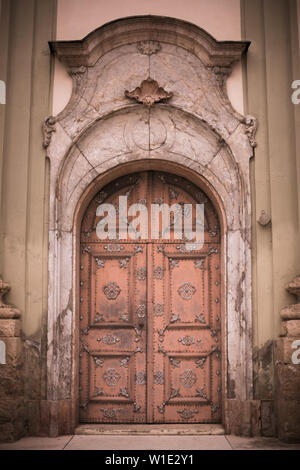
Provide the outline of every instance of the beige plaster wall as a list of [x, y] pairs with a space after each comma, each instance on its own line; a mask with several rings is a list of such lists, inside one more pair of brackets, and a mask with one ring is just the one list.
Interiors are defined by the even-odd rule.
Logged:
[[[108, 2], [104, 0], [58, 0], [57, 11], [57, 40], [69, 40], [80, 39], [98, 27], [110, 21], [123, 17], [148, 14], [166, 16], [170, 16], [191, 22], [203, 28], [218, 40], [241, 40], [240, 0], [154, 0], [150, 2], [143, 0], [112, 0]], [[53, 115], [58, 114], [65, 106], [70, 98], [72, 86], [71, 79], [57, 60], [55, 66], [53, 97]], [[231, 101], [236, 110], [243, 114], [243, 93], [241, 64], [236, 64], [231, 75], [228, 80], [228, 94]]]
[[44, 119], [52, 111], [49, 105], [51, 97], [51, 65], [48, 41], [52, 39], [55, 26], [53, 19], [55, 13], [55, 3], [51, 0], [36, 1], [32, 0], [1, 0], [0, 49], [0, 69], [7, 86], [6, 105], [0, 108], [0, 199], [1, 205], [0, 242], [0, 272], [4, 279], [11, 283], [11, 290], [6, 299], [19, 307], [22, 312], [22, 328], [26, 335], [34, 340], [40, 341], [43, 317], [47, 308], [47, 226], [48, 218], [47, 209], [48, 205], [47, 194], [47, 166], [42, 141], [41, 125]]

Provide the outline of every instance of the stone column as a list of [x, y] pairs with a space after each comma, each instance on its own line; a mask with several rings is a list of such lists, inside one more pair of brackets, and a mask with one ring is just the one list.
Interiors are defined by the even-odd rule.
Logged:
[[21, 437], [24, 433], [24, 410], [23, 389], [22, 366], [22, 351], [21, 330], [20, 311], [13, 306], [5, 304], [2, 298], [10, 289], [9, 284], [0, 278], [0, 441], [12, 441]]
[[286, 307], [281, 310], [281, 327], [280, 338], [276, 341], [275, 350], [276, 399], [278, 434], [279, 438], [285, 441], [294, 442], [300, 442], [300, 342], [300, 276], [297, 276], [286, 288], [289, 293], [296, 295], [298, 299], [297, 303]]

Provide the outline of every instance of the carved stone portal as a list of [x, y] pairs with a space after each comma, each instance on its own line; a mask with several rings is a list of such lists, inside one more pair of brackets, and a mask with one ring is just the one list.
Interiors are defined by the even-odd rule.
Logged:
[[[150, 170], [164, 169], [192, 180], [207, 193], [213, 196], [222, 218], [222, 226], [226, 228], [222, 234], [222, 286], [224, 290], [223, 314], [229, 333], [225, 354], [227, 383], [235, 383], [235, 399], [252, 399], [253, 378], [252, 369], [251, 247], [251, 206], [249, 176], [249, 160], [254, 153], [256, 122], [253, 118], [242, 116], [232, 106], [226, 93], [226, 81], [233, 65], [247, 50], [249, 43], [244, 41], [217, 41], [201, 28], [177, 19], [152, 16], [140, 16], [115, 21], [99, 28], [80, 41], [57, 41], [51, 43], [51, 49], [63, 63], [73, 79], [73, 94], [65, 109], [45, 125], [45, 145], [50, 163], [49, 252], [49, 293], [48, 310], [47, 387], [45, 402], [53, 404], [76, 396], [77, 368], [69, 366], [78, 362], [74, 346], [77, 337], [76, 266], [78, 259], [74, 241], [75, 228], [80, 222], [80, 208], [104, 187], [104, 177], [112, 181], [116, 175], [132, 173], [143, 165]], [[56, 416], [51, 407], [51, 428], [58, 431], [64, 424], [64, 417]], [[123, 245], [107, 243], [106, 248], [108, 256], [114, 248], [126, 251]], [[103, 408], [103, 415], [113, 417], [120, 413], [111, 408]], [[218, 265], [212, 252], [207, 254], [206, 264]], [[130, 368], [130, 355], [121, 360], [124, 368]], [[114, 297], [119, 290], [112, 286], [106, 292]], [[141, 318], [146, 317], [146, 306], [136, 313]], [[172, 358], [172, 370], [177, 371], [176, 358]], [[179, 255], [183, 253], [184, 243], [178, 245]], [[187, 288], [184, 295], [193, 296], [192, 290]], [[145, 106], [132, 106], [130, 99]], [[188, 414], [182, 406], [182, 419]], [[77, 412], [72, 409], [73, 423]], [[159, 41], [159, 46], [146, 41]], [[200, 287], [195, 284], [198, 294]]]

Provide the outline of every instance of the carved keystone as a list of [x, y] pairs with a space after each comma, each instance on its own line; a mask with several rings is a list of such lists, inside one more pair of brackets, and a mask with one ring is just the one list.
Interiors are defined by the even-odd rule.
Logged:
[[155, 103], [159, 102], [163, 100], [169, 99], [173, 96], [173, 92], [168, 92], [158, 85], [158, 82], [149, 77], [146, 80], [142, 81], [140, 86], [135, 88], [134, 90], [130, 92], [127, 90], [125, 90], [125, 95], [127, 98], [134, 99], [138, 102], [143, 104], [149, 108]]

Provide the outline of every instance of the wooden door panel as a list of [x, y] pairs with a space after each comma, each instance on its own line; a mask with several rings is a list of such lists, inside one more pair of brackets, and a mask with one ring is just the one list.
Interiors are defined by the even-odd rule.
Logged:
[[[220, 233], [217, 214], [212, 204], [203, 192], [181, 177], [159, 172], [141, 172], [111, 183], [97, 194], [91, 203], [83, 219], [81, 233], [80, 282], [80, 421], [85, 422], [147, 422], [151, 423], [194, 422], [219, 422], [221, 417], [221, 314]], [[113, 204], [117, 208], [119, 195], [128, 195], [128, 205], [138, 203], [147, 205], [150, 217], [149, 202], [160, 204], [191, 204], [202, 201], [205, 205], [205, 223], [204, 244], [201, 249], [187, 250], [186, 239], [175, 239], [173, 231], [174, 219], [171, 215], [170, 240], [163, 239], [163, 227], [159, 227], [160, 239], [102, 241], [97, 238], [96, 229], [98, 219], [95, 215], [98, 204], [105, 201]]]
[[146, 310], [140, 307], [146, 305], [146, 277], [140, 275], [139, 268], [145, 266], [145, 253], [141, 246], [133, 244], [117, 244], [92, 243], [82, 246], [80, 317], [81, 322], [80, 353], [80, 391], [81, 409], [80, 418], [82, 422], [146, 422], [146, 325], [144, 321]]
[[219, 245], [205, 245], [200, 251], [183, 253], [185, 245], [165, 244], [153, 247], [153, 270], [158, 264], [165, 267], [162, 279], [153, 278], [153, 287], [154, 305], [161, 303], [165, 306], [162, 314], [154, 317], [154, 329], [157, 335], [156, 346], [154, 350], [154, 363], [160, 371], [160, 382], [153, 385], [154, 404], [153, 409], [153, 422], [218, 422], [221, 418], [221, 366], [220, 343], [220, 288]]

